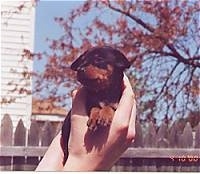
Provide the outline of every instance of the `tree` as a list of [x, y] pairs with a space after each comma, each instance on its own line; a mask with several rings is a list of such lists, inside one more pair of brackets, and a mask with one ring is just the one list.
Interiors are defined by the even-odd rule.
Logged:
[[[67, 89], [73, 89], [76, 83], [75, 74], [69, 68], [73, 60], [84, 51], [93, 46], [106, 44], [111, 45], [123, 51], [133, 65], [127, 73], [130, 78], [137, 97], [138, 109], [138, 114], [142, 120], [159, 120], [164, 119], [168, 121], [177, 116], [185, 116], [188, 111], [197, 109], [200, 104], [199, 101], [200, 88], [199, 90], [200, 64], [200, 46], [199, 21], [200, 9], [198, 1], [182, 1], [176, 0], [172, 1], [168, 0], [154, 1], [137, 1], [139, 0], [127, 1], [120, 0], [114, 1], [105, 0], [103, 1], [86, 1], [78, 8], [71, 11], [70, 15], [66, 17], [55, 17], [55, 21], [65, 30], [63, 34], [58, 40], [49, 40], [49, 45], [54, 54], [34, 54], [25, 50], [24, 58], [47, 58], [47, 62], [44, 72], [36, 76], [35, 80], [34, 93], [47, 97], [58, 103], [67, 104], [63, 102], [67, 96], [60, 91]], [[48, 96], [46, 91], [49, 91]]]

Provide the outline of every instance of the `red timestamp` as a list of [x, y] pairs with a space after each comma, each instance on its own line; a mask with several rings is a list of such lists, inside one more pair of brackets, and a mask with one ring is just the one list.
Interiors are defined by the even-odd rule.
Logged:
[[196, 155], [182, 155], [180, 156], [170, 156], [170, 158], [172, 161], [181, 162], [196, 162], [200, 161], [200, 156]]

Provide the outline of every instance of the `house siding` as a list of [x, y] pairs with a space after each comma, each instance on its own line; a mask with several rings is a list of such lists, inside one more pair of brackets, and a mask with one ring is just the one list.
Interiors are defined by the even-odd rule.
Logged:
[[[22, 119], [26, 127], [28, 127], [30, 123], [32, 104], [32, 96], [25, 94], [21, 94], [17, 91], [12, 90], [16, 88], [16, 84], [19, 89], [24, 86], [26, 89], [31, 91], [32, 85], [32, 79], [30, 78], [24, 79], [22, 74], [25, 70], [32, 71], [33, 65], [33, 60], [22, 60], [22, 54], [24, 49], [29, 49], [27, 50], [33, 51], [34, 37], [35, 9], [32, 3], [27, 1], [25, 2], [21, 1], [17, 2], [6, 1], [1, 3], [1, 57], [1, 98], [7, 98], [11, 97], [16, 99], [14, 103], [8, 104], [1, 104], [1, 116], [2, 118], [5, 114], [9, 114], [12, 120], [14, 129], [20, 118]], [[23, 8], [18, 8], [23, 4]], [[8, 83], [13, 82], [10, 84]]]

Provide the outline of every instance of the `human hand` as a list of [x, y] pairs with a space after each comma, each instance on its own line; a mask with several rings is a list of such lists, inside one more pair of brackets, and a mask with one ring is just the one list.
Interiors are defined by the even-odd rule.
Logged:
[[135, 133], [136, 105], [134, 94], [128, 79], [125, 75], [124, 77], [124, 90], [121, 98], [110, 127], [100, 128], [95, 131], [88, 131], [87, 123], [88, 117], [86, 113], [85, 102], [85, 91], [83, 88], [78, 91], [73, 98], [72, 110], [71, 123], [71, 129], [69, 143], [68, 147], [69, 151], [68, 159], [63, 169], [67, 171], [81, 171], [104, 170], [109, 170], [113, 165], [120, 157], [123, 152], [129, 147], [131, 143], [134, 139]]

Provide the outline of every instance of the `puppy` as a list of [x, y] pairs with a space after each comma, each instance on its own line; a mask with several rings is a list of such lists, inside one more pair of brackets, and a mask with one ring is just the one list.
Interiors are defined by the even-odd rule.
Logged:
[[[111, 124], [114, 114], [123, 91], [123, 71], [130, 67], [130, 63], [124, 55], [120, 51], [109, 46], [103, 46], [101, 47], [95, 47], [86, 51], [78, 58], [71, 64], [71, 69], [77, 72], [77, 80], [85, 87], [86, 91], [86, 105], [87, 113], [89, 117], [87, 124], [89, 131], [94, 131], [102, 127], [109, 126]], [[63, 163], [64, 165], [68, 157], [68, 142], [70, 131], [71, 124], [70, 123], [71, 112], [70, 111], [64, 122], [62, 128], [61, 146], [63, 147], [64, 157]]]

